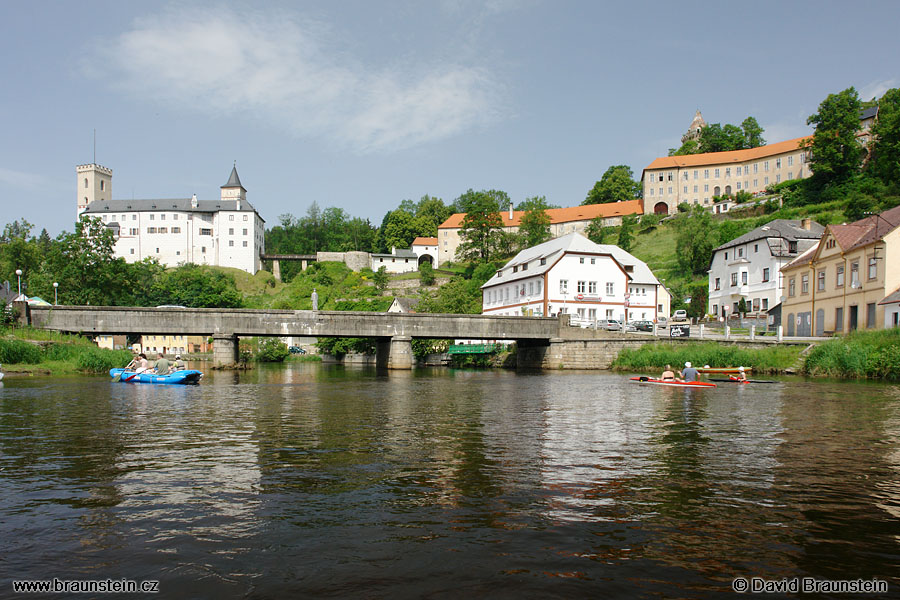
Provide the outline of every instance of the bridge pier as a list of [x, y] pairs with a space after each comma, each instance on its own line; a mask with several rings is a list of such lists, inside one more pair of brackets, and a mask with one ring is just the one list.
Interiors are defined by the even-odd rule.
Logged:
[[413, 368], [414, 362], [411, 343], [412, 338], [408, 336], [396, 336], [389, 338], [379, 338], [376, 343], [376, 367], [380, 369], [397, 370], [409, 370]]
[[221, 366], [230, 365], [239, 362], [238, 341], [237, 335], [219, 335], [217, 334], [213, 336], [214, 345], [213, 354], [213, 360], [214, 366]]
[[272, 261], [273, 263], [273, 276], [277, 281], [281, 281], [280, 261], [276, 259]]

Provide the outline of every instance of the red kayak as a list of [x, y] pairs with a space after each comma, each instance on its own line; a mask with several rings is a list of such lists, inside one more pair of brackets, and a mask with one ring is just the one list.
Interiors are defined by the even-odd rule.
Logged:
[[697, 381], [691, 382], [682, 382], [670, 380], [664, 380], [643, 376], [638, 377], [633, 377], [629, 380], [641, 383], [677, 387], [700, 388], [714, 388], [718, 386], [714, 383]]

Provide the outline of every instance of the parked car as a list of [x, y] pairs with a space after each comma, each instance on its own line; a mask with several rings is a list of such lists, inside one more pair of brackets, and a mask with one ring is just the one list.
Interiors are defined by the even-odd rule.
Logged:
[[673, 314], [673, 320], [683, 320], [687, 319], [687, 315], [686, 310], [676, 310]]
[[288, 348], [290, 353], [295, 354], [306, 354], [306, 350], [298, 346], [291, 346]]
[[597, 328], [610, 331], [618, 331], [622, 329], [621, 325], [618, 320], [610, 319], [602, 319], [597, 321]]
[[668, 324], [668, 320], [665, 316], [660, 316], [657, 320], [657, 327], [663, 329], [667, 328]]
[[638, 331], [644, 331], [653, 332], [653, 322], [648, 320], [639, 320], [631, 323], [634, 325], [634, 329]]

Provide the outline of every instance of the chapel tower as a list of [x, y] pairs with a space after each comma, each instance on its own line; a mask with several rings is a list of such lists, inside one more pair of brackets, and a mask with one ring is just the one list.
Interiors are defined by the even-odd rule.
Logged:
[[106, 201], [112, 199], [111, 188], [112, 169], [91, 162], [91, 164], [76, 165], [76, 185], [77, 217], [81, 215], [89, 204], [95, 201]]

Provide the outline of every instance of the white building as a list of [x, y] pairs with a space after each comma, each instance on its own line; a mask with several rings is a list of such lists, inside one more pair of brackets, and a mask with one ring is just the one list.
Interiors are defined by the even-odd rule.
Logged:
[[718, 247], [713, 253], [709, 272], [708, 313], [724, 318], [737, 312], [741, 298], [745, 299], [749, 313], [765, 312], [779, 303], [783, 294], [780, 273], [781, 268], [808, 249], [816, 245], [824, 232], [824, 227], [808, 219], [798, 220], [782, 220], [778, 219], [753, 230]]
[[483, 285], [483, 314], [553, 316], [565, 312], [584, 322], [592, 322], [599, 319], [624, 320], [628, 310], [628, 320], [651, 320], [668, 312], [668, 295], [646, 264], [616, 246], [595, 244], [578, 233], [571, 233], [520, 252]]
[[201, 201], [195, 195], [191, 198], [145, 200], [111, 200], [112, 169], [95, 164], [76, 166], [78, 191], [78, 217], [86, 216], [100, 218], [116, 235], [115, 255], [131, 263], [154, 257], [163, 265], [173, 267], [183, 263], [191, 263], [238, 268], [253, 274], [261, 268], [259, 256], [265, 252], [264, 221], [246, 198], [246, 192], [234, 167], [226, 184], [221, 187], [221, 199]]
[[433, 267], [437, 268], [439, 265], [438, 238], [434, 237], [416, 237], [411, 245], [412, 252], [415, 252], [419, 259], [419, 264], [430, 259], [425, 257], [430, 257]]

